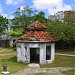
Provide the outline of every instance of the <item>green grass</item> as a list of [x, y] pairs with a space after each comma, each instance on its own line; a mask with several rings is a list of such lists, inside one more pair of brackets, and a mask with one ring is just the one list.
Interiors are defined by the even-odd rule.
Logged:
[[62, 72], [62, 74], [69, 75], [75, 75], [75, 70], [68, 70], [70, 71], [66, 71]]
[[0, 60], [0, 73], [2, 71], [2, 67], [3, 63], [7, 63], [8, 67], [7, 65], [8, 68], [8, 70], [10, 73], [14, 73], [26, 67], [26, 65], [22, 63], [19, 63], [15, 61], [15, 57], [12, 57], [14, 58]]
[[4, 49], [3, 47], [0, 47], [0, 51]]
[[48, 73], [36, 73], [32, 74], [26, 74], [29, 75], [54, 75], [56, 74]]
[[16, 54], [16, 52], [12, 49], [8, 49], [7, 47], [7, 49], [1, 52], [0, 54], [12, 54], [12, 53]]
[[15, 48], [8, 48], [0, 47], [0, 51], [3, 50], [5, 50], [0, 53], [3, 54], [8, 53], [8, 54], [12, 52], [15, 52], [16, 51]]
[[41, 65], [42, 68], [46, 68], [55, 67], [75, 67], [75, 57], [71, 57], [63, 56], [57, 56], [56, 54], [55, 61], [54, 59], [53, 63]]
[[56, 53], [60, 53], [67, 54], [75, 54], [75, 50], [73, 49], [56, 49], [56, 51], [55, 49]]
[[[0, 54], [14, 54], [12, 55], [8, 55], [0, 56], [0, 73], [2, 71], [2, 67], [3, 63], [7, 63], [7, 68], [10, 73], [11, 74], [23, 69], [26, 68], [26, 64], [20, 63], [19, 64], [16, 60], [16, 51], [13, 51], [13, 49], [4, 48], [7, 49], [1, 53]], [[1, 75], [2, 75], [4, 74], [0, 74]], [[1, 48], [0, 47], [0, 49], [1, 49]]]
[[[19, 63], [16, 61], [16, 52], [15, 49], [12, 48], [2, 48], [2, 47], [0, 47], [0, 51], [4, 49], [7, 49], [1, 52], [0, 54], [13, 54], [13, 55], [4, 55], [4, 56], [0, 56], [0, 73], [2, 71], [2, 65], [3, 63], [6, 62], [8, 66], [8, 70], [11, 74], [23, 69], [26, 67], [26, 64], [23, 64], [23, 63]], [[41, 65], [41, 68], [50, 68], [50, 67], [75, 67], [75, 57], [67, 57], [67, 56], [57, 56], [57, 55], [55, 56], [55, 60], [53, 61], [53, 63], [50, 63], [50, 64], [44, 64], [44, 65]], [[68, 52], [66, 50], [61, 51], [61, 50], [56, 50], [56, 52], [59, 52], [59, 53], [65, 53], [66, 54], [66, 53], [69, 53], [69, 54], [72, 53], [73, 51], [71, 51], [69, 50]], [[47, 74], [47, 73], [36, 73], [31, 75], [54, 75], [54, 74]], [[63, 73], [67, 74], [67, 75], [69, 75], [68, 73], [70, 72], [71, 73], [73, 74], [73, 71], [69, 71], [67, 72], [67, 71], [64, 72]], [[2, 74], [1, 74], [2, 75]], [[71, 74], [70, 75], [71, 75]]]

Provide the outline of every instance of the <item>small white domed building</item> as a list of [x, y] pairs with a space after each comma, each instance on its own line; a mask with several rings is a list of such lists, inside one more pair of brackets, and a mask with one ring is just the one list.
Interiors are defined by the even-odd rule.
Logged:
[[17, 56], [17, 60], [18, 62], [31, 63], [37, 63], [41, 64], [52, 63], [52, 62], [55, 58], [55, 41], [58, 41], [58, 38], [55, 37], [47, 32], [45, 32], [45, 29], [47, 29], [47, 27], [41, 23], [37, 21], [31, 24], [31, 25], [27, 27], [28, 32], [27, 32], [21, 36], [19, 38], [16, 42]]

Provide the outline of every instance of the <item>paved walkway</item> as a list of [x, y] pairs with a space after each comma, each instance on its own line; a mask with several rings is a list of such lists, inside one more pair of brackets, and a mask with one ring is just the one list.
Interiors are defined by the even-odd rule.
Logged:
[[67, 54], [55, 53], [57, 55], [67, 56], [71, 56], [75, 57], [75, 55], [73, 54]]
[[34, 73], [45, 73], [55, 75], [65, 75], [61, 73], [62, 71], [75, 70], [75, 68], [71, 68], [67, 67], [68, 68], [64, 67], [66, 68], [60, 67], [56, 67], [58, 68], [28, 68], [17, 72], [17, 73], [11, 75], [34, 75]]
[[15, 53], [13, 54], [0, 54], [0, 56], [11, 56], [15, 55]]
[[15, 55], [15, 53], [13, 54], [2, 54], [1, 52], [5, 51], [6, 50], [8, 49], [4, 49], [0, 51], [0, 52], [0, 56], [4, 56]]
[[0, 53], [6, 50], [7, 49], [2, 49], [0, 52]]

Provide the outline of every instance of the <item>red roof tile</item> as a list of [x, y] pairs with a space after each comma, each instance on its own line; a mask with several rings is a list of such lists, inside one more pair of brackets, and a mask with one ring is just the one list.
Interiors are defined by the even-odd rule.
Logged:
[[31, 25], [27, 27], [27, 30], [43, 30], [47, 29], [47, 27], [41, 23], [37, 21], [31, 24]]
[[52, 35], [47, 32], [41, 31], [31, 31], [29, 32], [28, 32], [25, 34], [19, 37], [21, 38], [18, 39], [23, 40], [38, 40], [36, 41], [42, 40], [50, 42], [55, 41], [59, 40], [58, 39]]
[[40, 40], [51, 42], [59, 40], [57, 39], [59, 38], [55, 37], [47, 32], [43, 31], [43, 30], [47, 29], [47, 27], [41, 23], [37, 21], [38, 22], [35, 22], [26, 28], [29, 30], [31, 30], [25, 34], [21, 36], [20, 36], [18, 40], [22, 40], [35, 41], [35, 40], [38, 41], [42, 41]]

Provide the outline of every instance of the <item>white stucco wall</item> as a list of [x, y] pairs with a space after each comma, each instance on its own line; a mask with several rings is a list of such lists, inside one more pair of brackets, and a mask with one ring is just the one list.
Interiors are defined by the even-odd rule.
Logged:
[[38, 48], [40, 45], [39, 44], [31, 43], [29, 45], [30, 48]]
[[[43, 43], [45, 44], [39, 44], [31, 43], [27, 44], [23, 43], [17, 43], [17, 48], [16, 46], [17, 50], [17, 61], [20, 62], [21, 61], [25, 63], [30, 63], [30, 48], [39, 48], [40, 52], [39, 50], [40, 53], [39, 54], [40, 59], [39, 57], [40, 61], [39, 59], [40, 63], [41, 64], [52, 63], [53, 59], [54, 61], [55, 55], [55, 44], [53, 43], [49, 44]], [[51, 58], [50, 60], [46, 60], [46, 46], [51, 46], [51, 50], [50, 48], [51, 52], [51, 56], [50, 54]]]
[[53, 61], [55, 58], [55, 43], [52, 43], [51, 46], [51, 60]]
[[46, 44], [40, 44], [40, 64], [45, 64], [46, 62]]
[[25, 62], [25, 52], [24, 43], [19, 44], [21, 45], [21, 61], [24, 62]]
[[21, 60], [21, 46], [19, 42], [16, 46], [17, 50], [17, 61], [20, 62]]
[[46, 63], [52, 63], [55, 58], [55, 43], [50, 43], [52, 44], [48, 44], [45, 46], [51, 46], [51, 50], [50, 48], [51, 52], [51, 56], [50, 54], [51, 58], [50, 60], [46, 60]]

